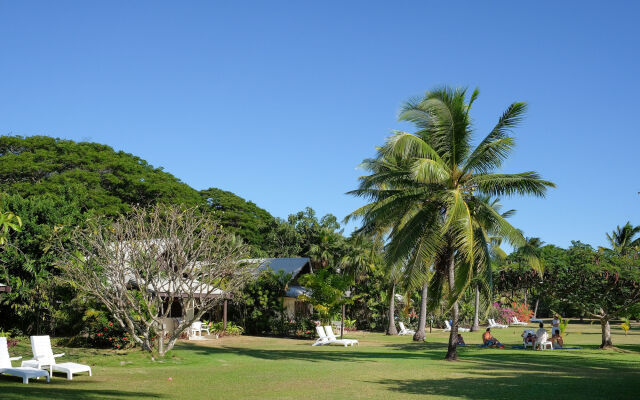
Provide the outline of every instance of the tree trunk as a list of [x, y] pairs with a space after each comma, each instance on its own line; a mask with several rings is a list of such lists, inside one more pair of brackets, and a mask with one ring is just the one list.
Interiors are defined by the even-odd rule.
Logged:
[[480, 298], [480, 294], [479, 287], [480, 286], [476, 285], [475, 290], [475, 301], [474, 308], [475, 306], [474, 315], [473, 326], [471, 327], [471, 331], [474, 332], [479, 330], [479, 316]]
[[524, 305], [528, 307], [527, 301], [528, 289], [525, 289], [524, 294]]
[[539, 302], [539, 298], [536, 299], [536, 303], [535, 305], [533, 318], [536, 319], [537, 319], [537, 313]]
[[[451, 314], [452, 318], [451, 329], [449, 340], [448, 349], [445, 360], [450, 361], [457, 361], [458, 357], [457, 352], [458, 317], [458, 304], [457, 300], [453, 302]], [[454, 252], [451, 250], [448, 269], [448, 278], [449, 282], [450, 296], [454, 296], [455, 282], [455, 261]]]
[[394, 283], [392, 287], [391, 297], [389, 307], [389, 323], [388, 328], [386, 334], [389, 335], [397, 335], [397, 330], [395, 324], [395, 292], [396, 284]]
[[418, 329], [414, 335], [413, 338], [414, 341], [425, 341], [426, 335], [426, 318], [427, 310], [428, 290], [428, 286], [429, 282], [427, 280], [423, 286], [421, 295], [420, 312], [419, 316]]
[[612, 341], [611, 340], [611, 336], [609, 320], [606, 318], [601, 318], [602, 339], [602, 343], [600, 347], [602, 349], [610, 348], [613, 347]]

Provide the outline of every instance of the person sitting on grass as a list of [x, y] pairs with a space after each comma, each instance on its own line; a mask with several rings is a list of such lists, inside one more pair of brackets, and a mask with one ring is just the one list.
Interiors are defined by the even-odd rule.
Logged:
[[462, 336], [459, 332], [457, 335], [457, 343], [456, 341], [457, 346], [466, 346], [466, 345]]
[[492, 336], [490, 332], [490, 328], [487, 328], [485, 332], [482, 337], [483, 341], [483, 344], [488, 347], [497, 347], [504, 348], [504, 344], [503, 346], [496, 338]]
[[551, 339], [553, 349], [561, 349], [563, 346], [563, 339], [561, 335], [559, 330], [556, 331], [555, 330]]

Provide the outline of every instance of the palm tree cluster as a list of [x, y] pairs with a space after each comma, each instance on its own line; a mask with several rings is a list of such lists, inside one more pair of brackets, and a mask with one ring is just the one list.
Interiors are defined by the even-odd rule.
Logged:
[[[400, 265], [406, 279], [423, 288], [426, 297], [425, 277], [431, 272], [428, 289], [430, 309], [446, 298], [453, 322], [446, 360], [457, 360], [456, 341], [458, 326], [458, 300], [474, 278], [488, 271], [492, 248], [504, 239], [517, 249], [526, 243], [523, 234], [506, 220], [507, 215], [499, 213], [493, 198], [517, 195], [545, 196], [547, 189], [555, 186], [552, 182], [544, 180], [534, 171], [506, 174], [497, 172], [514, 148], [515, 140], [509, 133], [521, 121], [526, 110], [526, 104], [521, 102], [512, 103], [504, 112], [494, 127], [477, 146], [473, 147], [474, 131], [470, 110], [479, 93], [477, 89], [469, 96], [466, 89], [443, 88], [427, 92], [424, 97], [408, 101], [402, 108], [399, 120], [413, 123], [416, 132], [395, 132], [378, 151], [375, 158], [365, 160], [362, 165], [370, 174], [360, 178], [359, 187], [350, 194], [367, 199], [369, 203], [350, 214], [349, 218], [361, 218], [362, 224], [360, 231], [367, 233], [383, 231], [387, 238], [385, 257], [388, 265]], [[540, 267], [532, 258], [531, 266]]]

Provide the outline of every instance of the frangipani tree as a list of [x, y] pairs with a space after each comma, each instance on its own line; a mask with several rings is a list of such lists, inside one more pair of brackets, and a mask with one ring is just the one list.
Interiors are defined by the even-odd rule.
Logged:
[[474, 149], [472, 145], [474, 134], [470, 113], [473, 102], [479, 97], [476, 89], [468, 98], [466, 89], [445, 88], [429, 92], [422, 98], [408, 102], [403, 108], [400, 119], [414, 124], [417, 130], [413, 133], [395, 132], [379, 150], [376, 159], [366, 161], [370, 174], [361, 178], [359, 188], [349, 193], [370, 200], [368, 204], [352, 214], [361, 218], [364, 226], [383, 226], [391, 228], [386, 255], [390, 263], [400, 260], [421, 260], [424, 266], [432, 259], [435, 272], [430, 285], [430, 301], [437, 302], [443, 295], [443, 286], [447, 283], [449, 304], [453, 322], [446, 360], [457, 360], [456, 341], [458, 326], [458, 299], [473, 277], [475, 265], [486, 265], [489, 245], [479, 220], [490, 221], [497, 235], [518, 248], [524, 244], [524, 236], [492, 207], [481, 200], [481, 196], [497, 196], [530, 195], [542, 197], [553, 183], [542, 179], [533, 171], [514, 174], [505, 174], [496, 172], [514, 148], [515, 140], [509, 133], [521, 120], [526, 110], [526, 103], [513, 103], [507, 108], [494, 127]]
[[59, 264], [64, 279], [78, 290], [102, 303], [117, 322], [143, 350], [152, 351], [154, 335], [163, 330], [163, 325], [174, 304], [178, 303], [183, 311], [183, 319], [173, 331], [167, 333], [167, 337], [159, 336], [161, 342], [158, 351], [161, 356], [172, 348], [183, 332], [213, 307], [237, 293], [256, 273], [257, 265], [247, 262], [248, 248], [233, 235], [228, 233], [208, 214], [204, 214], [193, 208], [158, 205], [149, 209], [137, 208], [113, 221], [101, 217], [86, 226], [72, 229], [69, 242], [60, 241], [57, 247], [63, 256]]

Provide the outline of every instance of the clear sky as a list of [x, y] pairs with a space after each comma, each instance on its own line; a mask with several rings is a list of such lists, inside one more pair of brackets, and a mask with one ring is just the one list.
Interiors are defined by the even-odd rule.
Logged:
[[332, 213], [341, 218], [363, 203], [344, 194], [357, 185], [358, 164], [395, 129], [409, 129], [396, 121], [398, 109], [405, 100], [440, 85], [480, 87], [481, 95], [473, 110], [478, 136], [485, 134], [512, 101], [527, 101], [530, 107], [527, 119], [516, 133], [518, 147], [503, 171], [536, 170], [559, 186], [544, 199], [511, 198], [502, 202], [519, 212], [511, 221], [528, 235], [565, 247], [575, 238], [596, 245], [605, 245], [605, 233], [628, 220], [640, 225], [640, 194], [638, 113], [640, 38], [636, 19], [640, 10], [638, 2], [550, 2], [318, 1], [179, 2], [143, 1], [0, 1], [0, 134], [41, 135], [98, 142], [138, 155], [197, 189], [217, 187], [234, 192], [282, 218], [309, 205], [320, 214]]

